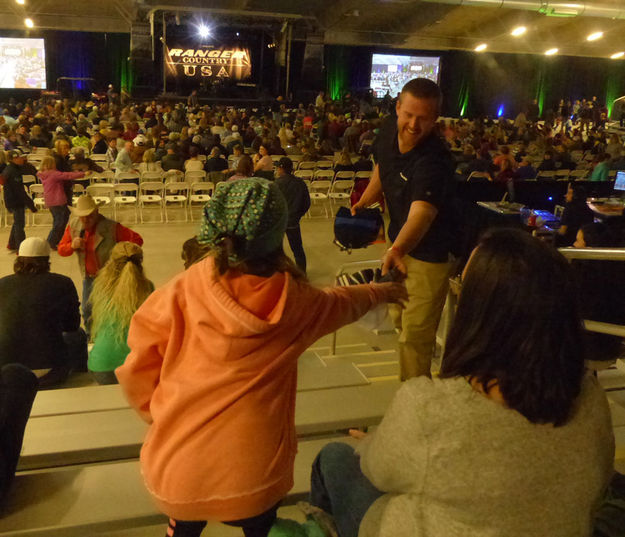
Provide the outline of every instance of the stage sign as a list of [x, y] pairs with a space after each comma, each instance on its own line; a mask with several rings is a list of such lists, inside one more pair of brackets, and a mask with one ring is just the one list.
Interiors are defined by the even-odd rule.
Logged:
[[243, 80], [251, 76], [251, 62], [249, 49], [236, 47], [210, 47], [205, 46], [197, 48], [175, 47], [167, 48], [166, 64], [169, 76], [189, 80], [194, 79], [199, 80]]

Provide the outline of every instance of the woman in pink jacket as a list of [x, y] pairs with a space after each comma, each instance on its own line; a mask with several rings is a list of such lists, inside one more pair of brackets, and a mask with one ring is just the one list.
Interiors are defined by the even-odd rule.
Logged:
[[199, 537], [208, 519], [242, 527], [246, 537], [266, 537], [276, 518], [277, 505], [293, 485], [293, 467], [297, 446], [294, 419], [298, 357], [317, 339], [353, 321], [381, 302], [402, 302], [406, 297], [405, 286], [396, 282], [320, 290], [311, 286], [282, 249], [287, 217], [286, 203], [277, 186], [260, 178], [247, 178], [221, 184], [205, 207], [199, 242], [210, 247], [209, 254], [149, 297], [132, 318], [128, 339], [131, 352], [116, 374], [129, 402], [150, 425], [141, 453], [142, 471], [147, 487], [161, 509], [170, 517], [169, 537]]
[[85, 172], [62, 172], [57, 170], [54, 157], [48, 156], [43, 159], [41, 163], [40, 170], [37, 175], [44, 188], [44, 201], [46, 206], [51, 212], [53, 220], [52, 228], [47, 239], [51, 249], [56, 250], [58, 243], [61, 239], [68, 221], [70, 212], [68, 206], [72, 200], [68, 200], [64, 188], [64, 181], [79, 179], [85, 177]]

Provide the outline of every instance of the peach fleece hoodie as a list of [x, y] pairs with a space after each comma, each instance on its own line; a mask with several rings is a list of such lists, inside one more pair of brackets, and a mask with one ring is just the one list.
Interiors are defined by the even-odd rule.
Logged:
[[384, 288], [377, 284], [338, 288], [318, 289], [280, 273], [264, 278], [232, 272], [220, 277], [215, 269], [213, 259], [207, 257], [150, 295], [131, 320], [128, 341], [131, 352], [116, 374], [130, 403], [150, 425], [141, 453], [142, 470], [147, 487], [164, 513], [178, 520], [236, 520], [261, 514], [281, 500], [293, 485], [293, 463], [297, 448], [294, 420], [298, 356], [318, 338], [356, 320], [374, 306], [386, 300]]

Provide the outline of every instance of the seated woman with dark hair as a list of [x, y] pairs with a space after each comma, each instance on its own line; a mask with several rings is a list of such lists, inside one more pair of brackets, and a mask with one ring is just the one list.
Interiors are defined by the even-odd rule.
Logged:
[[592, 211], [586, 203], [587, 195], [585, 188], [580, 184], [569, 183], [565, 199], [566, 203], [560, 222], [560, 226], [556, 240], [557, 246], [570, 246], [574, 243], [580, 227], [593, 222], [594, 216]]
[[582, 331], [572, 270], [562, 254], [520, 230], [499, 229], [482, 238], [465, 269], [456, 317], [448, 338], [439, 379], [419, 377], [403, 383], [378, 429], [361, 440], [356, 452], [348, 444], [328, 444], [313, 463], [311, 502], [334, 516], [340, 537], [392, 536], [396, 537], [489, 536], [524, 537], [587, 537], [591, 532], [593, 517], [613, 472], [614, 440], [607, 398], [595, 377], [585, 374]]

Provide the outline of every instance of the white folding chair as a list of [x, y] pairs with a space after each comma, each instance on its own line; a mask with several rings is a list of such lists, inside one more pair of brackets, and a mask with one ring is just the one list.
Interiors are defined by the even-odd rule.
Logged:
[[311, 216], [312, 207], [316, 204], [321, 204], [324, 210], [325, 217], [328, 217], [327, 203], [328, 199], [328, 194], [332, 184], [332, 180], [325, 180], [319, 179], [311, 182], [309, 186], [309, 193], [312, 204], [308, 214]]
[[[187, 204], [189, 200], [189, 184], [186, 182], [170, 182], [165, 184], [164, 189], [164, 202], [165, 222], [179, 222], [183, 221], [187, 223], [188, 219]], [[184, 212], [184, 220], [170, 220], [169, 218], [168, 207], [179, 205]]]
[[[339, 179], [337, 173], [337, 178], [332, 184], [328, 194], [331, 206], [335, 202], [341, 205], [347, 202], [347, 205], [350, 206], [350, 199], [354, 186], [354, 179]], [[354, 172], [345, 172], [349, 174]], [[344, 173], [343, 171], [338, 173]]]
[[155, 207], [159, 209], [160, 222], [163, 222], [163, 207], [164, 185], [162, 182], [144, 182], [139, 185], [139, 204], [141, 220], [142, 224], [144, 221], [144, 211], [150, 207]]
[[115, 177], [117, 183], [126, 183], [139, 184], [141, 176], [139, 172], [134, 171], [132, 172], [121, 172], [116, 174]]
[[98, 206], [100, 210], [106, 208], [111, 208], [112, 212], [114, 212], [113, 204], [114, 194], [114, 185], [106, 183], [98, 183], [87, 186], [86, 193], [90, 195]]
[[189, 209], [191, 221], [194, 221], [194, 217], [193, 208], [199, 206], [203, 207], [210, 199], [215, 188], [215, 184], [212, 182], [197, 182], [191, 184], [189, 198]]
[[316, 162], [312, 161], [301, 161], [298, 166], [298, 170], [315, 170], [316, 166]]
[[569, 177], [572, 180], [577, 181], [581, 181], [586, 179], [589, 174], [589, 170], [587, 169], [575, 169], [570, 172]]
[[31, 213], [31, 226], [43, 226], [48, 224], [41, 223], [37, 223], [37, 215], [45, 209], [44, 193], [44, 189], [42, 184], [30, 184], [29, 189], [29, 193], [33, 201], [34, 205], [38, 211], [37, 213]]
[[370, 179], [372, 174], [372, 171], [357, 171], [355, 175], [355, 179]]
[[206, 180], [206, 173], [205, 171], [201, 171], [197, 170], [199, 171], [190, 171], [186, 172], [184, 178], [185, 182], [189, 183], [190, 184], [194, 182], [202, 182]]
[[321, 170], [316, 170], [313, 177], [313, 181], [322, 180], [327, 180], [332, 181], [334, 178], [335, 172], [331, 169], [319, 169]]
[[558, 181], [566, 181], [569, 179], [570, 171], [571, 170], [565, 169], [560, 169], [555, 172], [555, 179]]
[[107, 158], [106, 154], [92, 154], [90, 157], [94, 162], [101, 166], [106, 165], [107, 163]]
[[313, 170], [298, 170], [294, 172], [294, 176], [298, 177], [304, 180], [312, 181], [314, 174]]
[[37, 182], [37, 177], [34, 175], [23, 175], [22, 177], [22, 181], [24, 185], [28, 188], [29, 185], [36, 184]]
[[138, 185], [131, 183], [125, 183], [119, 184], [120, 183], [114, 185], [114, 206], [116, 218], [119, 218], [118, 208], [129, 208], [133, 209], [134, 217], [134, 223], [138, 223], [138, 209], [139, 187]]
[[51, 150], [49, 148], [43, 147], [36, 147], [35, 149], [34, 147], [32, 154], [35, 155], [47, 156], [51, 154]]
[[83, 185], [79, 184], [74, 184], [72, 187], [72, 205], [75, 206], [79, 197], [85, 193], [85, 188]]
[[316, 169], [319, 170], [328, 169], [332, 169], [333, 167], [333, 162], [330, 160], [321, 160], [316, 162]]
[[140, 182], [162, 182], [163, 178], [164, 172], [160, 171], [146, 171], [141, 173]]
[[168, 182], [184, 181], [184, 177], [185, 175], [183, 171], [172, 169], [164, 172], [163, 177], [163, 182], [167, 183]]
[[92, 174], [89, 178], [91, 184], [107, 183], [112, 184], [115, 182], [115, 172], [110, 170], [106, 170], [102, 172]]
[[555, 171], [539, 171], [537, 174], [536, 179], [537, 181], [550, 182], [555, 181]]

